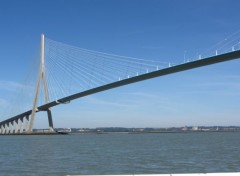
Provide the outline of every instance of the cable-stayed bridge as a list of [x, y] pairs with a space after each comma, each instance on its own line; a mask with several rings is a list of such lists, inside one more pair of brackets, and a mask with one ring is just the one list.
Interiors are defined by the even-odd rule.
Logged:
[[[40, 58], [37, 57], [36, 62], [31, 68], [30, 74], [31, 78], [26, 80], [27, 84], [21, 87], [19, 98], [10, 107], [14, 109], [7, 110], [6, 120], [0, 122], [0, 134], [32, 134], [36, 113], [43, 111], [47, 112], [49, 127], [49, 131], [54, 131], [51, 109], [55, 106], [69, 102], [75, 99], [122, 86], [157, 77], [197, 68], [231, 60], [240, 58], [240, 41], [232, 36], [231, 40], [225, 41], [218, 50], [214, 50], [214, 54], [206, 56], [199, 55], [197, 59], [178, 64], [166, 62], [162, 62], [155, 60], [141, 59], [121, 56], [84, 49], [78, 47], [72, 46], [46, 38], [42, 33], [41, 40]], [[35, 72], [37, 69], [38, 73]]]

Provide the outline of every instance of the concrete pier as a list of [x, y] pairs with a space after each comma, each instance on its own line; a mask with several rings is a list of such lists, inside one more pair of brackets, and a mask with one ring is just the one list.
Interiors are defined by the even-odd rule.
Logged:
[[19, 133], [22, 133], [23, 131], [23, 118], [20, 118], [18, 122], [19, 124]]
[[13, 134], [14, 132], [14, 121], [10, 122], [10, 133]]
[[[50, 121], [49, 128], [48, 130], [35, 130], [31, 131], [29, 130], [30, 120], [30, 115], [24, 115], [26, 116], [22, 116], [16, 119], [10, 120], [4, 123], [1, 123], [0, 126], [0, 135], [52, 135], [65, 134], [69, 134], [67, 133], [63, 133], [57, 132], [54, 130], [52, 121], [50, 117]], [[48, 114], [51, 117], [51, 113], [49, 109]]]
[[35, 131], [29, 130], [30, 126], [30, 121], [31, 119], [30, 114], [24, 115], [17, 118], [11, 119], [5, 122], [0, 123], [0, 135], [50, 135], [61, 134], [55, 131], [54, 131], [51, 112], [50, 110], [47, 110], [48, 117], [49, 123], [49, 130]]
[[1, 133], [0, 135], [60, 135], [69, 134], [67, 133], [59, 133], [55, 131], [33, 131], [31, 132], [25, 131], [21, 133]]
[[18, 120], [15, 120], [14, 123], [15, 126], [14, 133], [18, 133]]
[[6, 134], [9, 134], [10, 130], [8, 122], [5, 126], [6, 128]]
[[1, 134], [5, 134], [5, 125], [1, 125], [1, 130], [2, 128], [1, 133]]
[[25, 131], [28, 131], [29, 125], [29, 116], [28, 114], [25, 118]]

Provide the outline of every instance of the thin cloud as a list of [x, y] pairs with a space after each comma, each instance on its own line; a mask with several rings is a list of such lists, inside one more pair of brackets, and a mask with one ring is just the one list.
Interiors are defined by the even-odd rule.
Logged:
[[[124, 95], [131, 96], [134, 98], [129, 99], [128, 102], [134, 103], [139, 106], [143, 107], [144, 106], [155, 106], [159, 109], [171, 110], [171, 111], [175, 110], [173, 105], [173, 101], [171, 95], [159, 94], [159, 92], [152, 93], [136, 92], [128, 92], [126, 93], [121, 93]], [[136, 99], [137, 98], [139, 99]]]
[[127, 95], [140, 97], [149, 98], [156, 98], [156, 95], [155, 94], [151, 94], [142, 92], [125, 92], [127, 93], [122, 93], [123, 95]]
[[123, 103], [109, 102], [111, 101], [102, 100], [95, 98], [91, 97], [87, 97], [89, 98], [86, 98], [87, 102], [92, 104], [103, 105], [109, 106], [120, 107], [135, 107], [135, 105], [131, 104]]
[[165, 48], [161, 46], [143, 46], [140, 48], [144, 49], [153, 50], [161, 50]]
[[240, 83], [236, 82], [224, 81], [222, 82], [207, 82], [203, 83], [187, 84], [180, 86], [182, 87], [197, 88], [204, 88], [217, 87], [219, 88], [224, 87], [237, 88], [235, 89], [240, 88]]
[[7, 106], [8, 104], [8, 102], [4, 99], [0, 98], [0, 107], [2, 108]]
[[226, 75], [228, 76], [223, 76], [224, 79], [239, 79], [240, 81], [240, 75]]
[[0, 88], [1, 90], [12, 91], [16, 91], [20, 89], [32, 89], [32, 87], [21, 84], [16, 82], [10, 81], [0, 81]]
[[197, 95], [202, 94], [208, 95], [223, 96], [239, 96], [240, 94], [240, 92], [236, 91], [232, 91], [228, 90], [230, 91], [222, 90], [191, 90], [187, 91], [182, 91], [181, 94], [186, 95], [191, 95], [189, 94], [195, 95], [193, 94]]
[[[184, 94], [209, 94], [213, 95], [230, 96], [236, 96], [240, 95], [239, 88], [240, 90], [240, 82], [224, 81], [218, 82], [212, 81], [214, 82], [206, 82], [191, 84], [187, 84], [180, 86], [185, 89], [179, 93]], [[190, 89], [191, 90], [186, 90], [186, 89]]]

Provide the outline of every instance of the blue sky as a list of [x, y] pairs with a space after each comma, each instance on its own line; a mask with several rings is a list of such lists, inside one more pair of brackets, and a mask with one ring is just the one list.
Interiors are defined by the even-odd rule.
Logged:
[[[163, 61], [181, 63], [184, 59], [184, 53], [187, 58], [193, 58], [207, 50], [233, 33], [240, 30], [239, 19], [240, 13], [239, 8], [240, 2], [236, 0], [126, 0], [117, 1], [107, 0], [50, 0], [33, 1], [27, 0], [6, 0], [0, 2], [0, 49], [1, 66], [0, 73], [0, 104], [2, 111], [11, 105], [10, 97], [15, 95], [15, 90], [21, 83], [31, 62], [38, 52], [40, 44], [40, 35], [43, 31], [48, 38], [83, 48], [126, 56], [147, 59], [157, 59]], [[53, 108], [53, 119], [56, 127], [98, 127], [111, 126], [134, 127], [163, 127], [193, 125], [240, 125], [239, 117], [240, 111], [239, 97], [240, 99], [240, 60], [228, 62], [175, 74], [138, 83], [104, 92], [73, 101], [69, 104]], [[37, 117], [35, 126], [41, 128], [47, 126], [47, 117], [41, 113]], [[1, 121], [5, 118], [0, 116]]]

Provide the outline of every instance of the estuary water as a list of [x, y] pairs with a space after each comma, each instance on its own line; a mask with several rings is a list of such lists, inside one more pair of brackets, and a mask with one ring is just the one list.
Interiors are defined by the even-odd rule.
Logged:
[[173, 173], [189, 173], [222, 172], [240, 172], [240, 132], [200, 132], [198, 133], [175, 133], [141, 134], [124, 134], [120, 133], [112, 134], [57, 135], [41, 136], [0, 136], [0, 145], [1, 149], [0, 156], [0, 176], [16, 175], [20, 176], [35, 175], [55, 175], [100, 174], [150, 174]]

